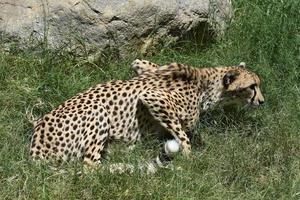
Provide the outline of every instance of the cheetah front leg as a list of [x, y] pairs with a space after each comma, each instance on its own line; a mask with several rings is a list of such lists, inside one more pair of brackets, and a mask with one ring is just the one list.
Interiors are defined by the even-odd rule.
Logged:
[[140, 95], [140, 99], [143, 104], [147, 107], [150, 113], [156, 121], [170, 133], [180, 145], [182, 153], [186, 156], [190, 155], [191, 149], [190, 141], [182, 126], [180, 122], [181, 121], [180, 116], [182, 116], [183, 109], [177, 101], [175, 100], [179, 98], [179, 94], [172, 94], [169, 92], [162, 90], [149, 90]]

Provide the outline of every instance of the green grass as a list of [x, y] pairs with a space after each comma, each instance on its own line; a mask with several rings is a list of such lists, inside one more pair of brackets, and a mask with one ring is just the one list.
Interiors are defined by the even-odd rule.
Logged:
[[[190, 160], [177, 155], [173, 165], [180, 168], [174, 171], [162, 170], [152, 176], [145, 176], [138, 173], [131, 175], [113, 175], [98, 171], [80, 176], [76, 173], [81, 170], [81, 165], [77, 163], [64, 166], [65, 173], [53, 170], [47, 164], [37, 164], [30, 161], [28, 156], [30, 136], [32, 132], [32, 126], [29, 121], [31, 112], [34, 116], [41, 116], [78, 92], [98, 83], [113, 79], [127, 79], [133, 75], [129, 67], [133, 57], [120, 61], [107, 57], [104, 62], [89, 63], [86, 58], [78, 58], [64, 51], [55, 52], [37, 48], [29, 52], [15, 48], [7, 52], [0, 49], [0, 193], [0, 199], [296, 199], [300, 199], [300, 79], [300, 2], [296, 0], [279, 1], [275, 0], [235, 0], [235, 19], [224, 35], [204, 50], [196, 45], [186, 42], [182, 49], [163, 48], [157, 55], [145, 58], [162, 64], [175, 61], [196, 66], [230, 65], [245, 61], [250, 69], [258, 73], [262, 79], [262, 88], [266, 101], [265, 105], [259, 109], [248, 112], [237, 109], [224, 111], [219, 110], [203, 114], [193, 141], [193, 156]], [[111, 162], [122, 160], [135, 163], [141, 160], [147, 160], [156, 155], [159, 141], [142, 142], [131, 154], [117, 152], [124, 145], [114, 145]], [[199, 134], [204, 138], [205, 146], [199, 146]]]

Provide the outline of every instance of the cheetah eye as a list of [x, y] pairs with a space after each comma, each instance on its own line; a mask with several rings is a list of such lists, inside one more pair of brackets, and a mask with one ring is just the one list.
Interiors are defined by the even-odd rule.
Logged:
[[257, 85], [258, 84], [253, 84], [249, 86], [250, 89], [255, 90], [255, 88]]

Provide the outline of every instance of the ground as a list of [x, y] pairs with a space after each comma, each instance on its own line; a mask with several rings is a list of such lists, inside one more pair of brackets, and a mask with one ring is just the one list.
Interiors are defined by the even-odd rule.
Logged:
[[[113, 79], [125, 79], [132, 76], [130, 64], [136, 55], [117, 63], [113, 58], [108, 64], [101, 62], [90, 63], [83, 58], [77, 59], [63, 51], [59, 52], [41, 51], [24, 52], [16, 48], [9, 53], [0, 50], [0, 199], [168, 199], [300, 199], [300, 193], [300, 130], [299, 51], [299, 18], [295, 17], [299, 14], [299, 1], [294, 0], [280, 1], [256, 1], [234, 0], [236, 19], [223, 37], [205, 48], [187, 43], [182, 47], [163, 48], [158, 55], [144, 58], [160, 63], [166, 63], [175, 61], [197, 66], [229, 65], [245, 61], [250, 68], [261, 76], [263, 93], [266, 101], [263, 108], [250, 112], [237, 109], [219, 110], [203, 114], [200, 125], [193, 139], [193, 159], [187, 159], [179, 155], [173, 162], [178, 167], [175, 171], [161, 170], [154, 176], [143, 176], [139, 174], [127, 175], [108, 175], [100, 171], [79, 176], [77, 172], [81, 170], [81, 163], [63, 166], [64, 171], [56, 171], [43, 164], [37, 165], [29, 161], [29, 148], [32, 126], [29, 122], [30, 114], [41, 116], [78, 92], [98, 83]], [[149, 141], [139, 144], [130, 156], [125, 152], [118, 153], [123, 144], [116, 144], [113, 148], [110, 162], [123, 161], [135, 163], [151, 158], [157, 154], [157, 148], [149, 148], [153, 145], [159, 145], [159, 141], [149, 138]], [[206, 144], [201, 147], [198, 142], [201, 134]]]

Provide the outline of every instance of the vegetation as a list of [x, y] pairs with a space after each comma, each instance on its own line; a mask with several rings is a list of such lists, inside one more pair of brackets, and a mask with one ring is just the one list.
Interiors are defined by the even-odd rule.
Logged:
[[[75, 94], [97, 83], [113, 79], [126, 79], [132, 76], [130, 65], [134, 57], [121, 61], [107, 58], [105, 62], [90, 62], [84, 57], [79, 59], [65, 51], [54, 52], [46, 49], [26, 51], [11, 47], [10, 51], [0, 50], [0, 199], [206, 199], [300, 199], [300, 90], [299, 86], [300, 68], [300, 0], [252, 0], [234, 0], [235, 18], [223, 36], [218, 37], [214, 43], [205, 48], [186, 42], [182, 48], [163, 48], [154, 56], [145, 58], [162, 64], [175, 61], [196, 66], [230, 65], [245, 61], [250, 69], [260, 74], [262, 81], [262, 88], [266, 101], [264, 106], [259, 109], [251, 111], [241, 109], [219, 110], [203, 114], [201, 121], [193, 139], [193, 156], [190, 160], [178, 155], [174, 161], [175, 170], [161, 170], [152, 177], [138, 173], [117, 175], [108, 174], [101, 170], [81, 175], [77, 173], [82, 167], [79, 162], [63, 166], [58, 171], [45, 164], [38, 164], [30, 161], [28, 153], [32, 126], [30, 122], [31, 115], [41, 116]], [[120, 151], [122, 144], [113, 146], [109, 162], [121, 161], [134, 163], [152, 158], [158, 151], [159, 141], [150, 139], [143, 142], [130, 154]], [[199, 135], [203, 137], [206, 145], [200, 146]]]

